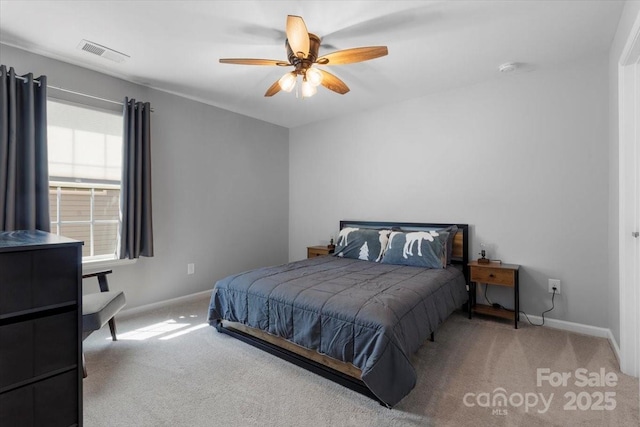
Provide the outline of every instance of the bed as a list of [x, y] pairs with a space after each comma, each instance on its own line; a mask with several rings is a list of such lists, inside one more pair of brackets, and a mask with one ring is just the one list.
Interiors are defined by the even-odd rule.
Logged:
[[404, 223], [357, 221], [341, 221], [336, 250], [333, 255], [312, 258], [235, 274], [217, 282], [214, 287], [209, 308], [209, 323], [221, 332], [239, 339], [375, 399], [391, 408], [412, 390], [416, 382], [416, 374], [411, 362], [411, 356], [429, 338], [433, 339], [437, 326], [468, 301], [468, 270], [469, 226], [464, 224]]

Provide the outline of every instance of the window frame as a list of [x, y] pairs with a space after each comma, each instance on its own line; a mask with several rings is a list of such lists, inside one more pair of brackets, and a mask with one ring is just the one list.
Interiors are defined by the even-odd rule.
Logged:
[[[96, 220], [94, 216], [95, 187], [121, 190], [121, 182], [98, 180], [78, 180], [74, 178], [65, 177], [49, 176], [49, 191], [56, 186], [56, 208], [58, 211], [55, 219], [51, 217], [50, 224], [52, 229], [52, 233], [59, 235], [60, 231], [62, 225], [85, 224], [89, 224], [90, 228], [90, 255], [86, 257], [82, 257], [82, 264], [85, 269], [100, 269], [122, 265], [134, 264], [137, 260], [121, 259], [117, 258], [117, 248], [112, 257], [108, 255], [94, 255], [94, 241], [93, 237], [94, 227], [97, 224], [118, 224], [118, 231], [120, 228], [120, 217], [116, 220]], [[90, 212], [90, 219], [79, 221], [65, 221], [60, 219], [60, 199], [62, 187], [85, 188], [91, 189]], [[122, 115], [122, 110], [114, 108], [111, 104], [108, 109], [103, 106], [98, 106], [83, 102], [78, 102], [73, 95], [74, 101], [56, 96], [48, 95], [47, 101], [66, 105], [112, 115]], [[119, 239], [119, 231], [116, 240], [116, 246]], [[47, 125], [50, 125], [49, 120]]]

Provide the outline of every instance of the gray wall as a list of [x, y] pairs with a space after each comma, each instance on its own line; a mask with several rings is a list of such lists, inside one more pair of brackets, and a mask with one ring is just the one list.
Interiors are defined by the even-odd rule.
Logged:
[[609, 95], [610, 108], [609, 139], [609, 174], [610, 178], [609, 195], [609, 263], [608, 295], [608, 323], [614, 337], [619, 345], [620, 335], [620, 298], [619, 275], [619, 161], [619, 129], [618, 65], [620, 56], [631, 31], [632, 26], [640, 13], [640, 1], [628, 1], [623, 9], [616, 34], [612, 43], [609, 55]]
[[[129, 308], [211, 289], [215, 281], [229, 274], [260, 266], [285, 262], [288, 257], [288, 146], [289, 130], [281, 127], [196, 102], [0, 44], [0, 63], [16, 68], [17, 73], [47, 74], [49, 84], [110, 99], [120, 100], [127, 96], [150, 102], [155, 111], [152, 117], [152, 163], [155, 257], [141, 259], [134, 264], [114, 268], [109, 280], [112, 289], [124, 289]], [[195, 275], [187, 275], [187, 263], [195, 263]]]
[[[609, 188], [608, 109], [608, 56], [603, 52], [596, 56], [552, 68], [499, 77], [478, 85], [441, 93], [290, 130], [290, 260], [303, 258], [306, 246], [325, 242], [337, 231], [339, 219], [391, 220], [419, 222], [458, 222], [472, 225], [472, 257], [480, 251], [480, 242], [489, 245], [489, 257], [521, 265], [521, 308], [528, 313], [538, 315], [550, 306], [547, 278], [562, 280], [562, 295], [556, 298], [556, 308], [547, 317], [607, 328], [607, 286], [609, 267], [607, 256]], [[512, 307], [511, 297], [492, 287], [490, 297]]]

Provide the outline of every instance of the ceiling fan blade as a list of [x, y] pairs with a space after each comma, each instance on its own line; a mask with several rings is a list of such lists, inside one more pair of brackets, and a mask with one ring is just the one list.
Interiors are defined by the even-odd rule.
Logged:
[[272, 84], [266, 92], [264, 96], [266, 97], [270, 97], [274, 95], [280, 91], [281, 89], [279, 82], [279, 80], [278, 80], [273, 84]]
[[224, 58], [219, 60], [220, 63], [232, 64], [247, 65], [275, 66], [288, 66], [293, 65], [288, 62], [280, 60], [261, 59], [243, 58]]
[[294, 53], [299, 58], [304, 58], [308, 56], [310, 47], [309, 36], [306, 26], [303, 19], [300, 16], [288, 15], [286, 23], [286, 33], [289, 45]]
[[334, 75], [324, 70], [317, 68], [316, 69], [322, 73], [323, 77], [321, 82], [322, 86], [326, 87], [328, 89], [340, 94], [345, 94], [350, 90], [344, 82]]
[[388, 50], [386, 46], [372, 46], [370, 47], [366, 47], [354, 48], [342, 50], [325, 55], [317, 59], [316, 62], [321, 65], [336, 65], [353, 63], [365, 61], [388, 55]]

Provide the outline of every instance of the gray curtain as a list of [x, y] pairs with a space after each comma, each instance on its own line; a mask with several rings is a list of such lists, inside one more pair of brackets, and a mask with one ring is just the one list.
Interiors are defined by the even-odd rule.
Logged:
[[38, 77], [39, 83], [35, 82], [32, 74], [24, 75], [22, 79], [16, 76], [14, 69], [1, 65], [0, 70], [0, 231], [27, 230], [50, 230], [48, 191], [47, 119], [46, 103], [47, 99], [47, 89], [46, 76]]
[[118, 249], [118, 258], [123, 259], [132, 259], [142, 256], [153, 257], [153, 240], [151, 188], [150, 121], [151, 109], [149, 103], [137, 102], [133, 99], [125, 98], [124, 111], [123, 160], [120, 205], [121, 222]]

